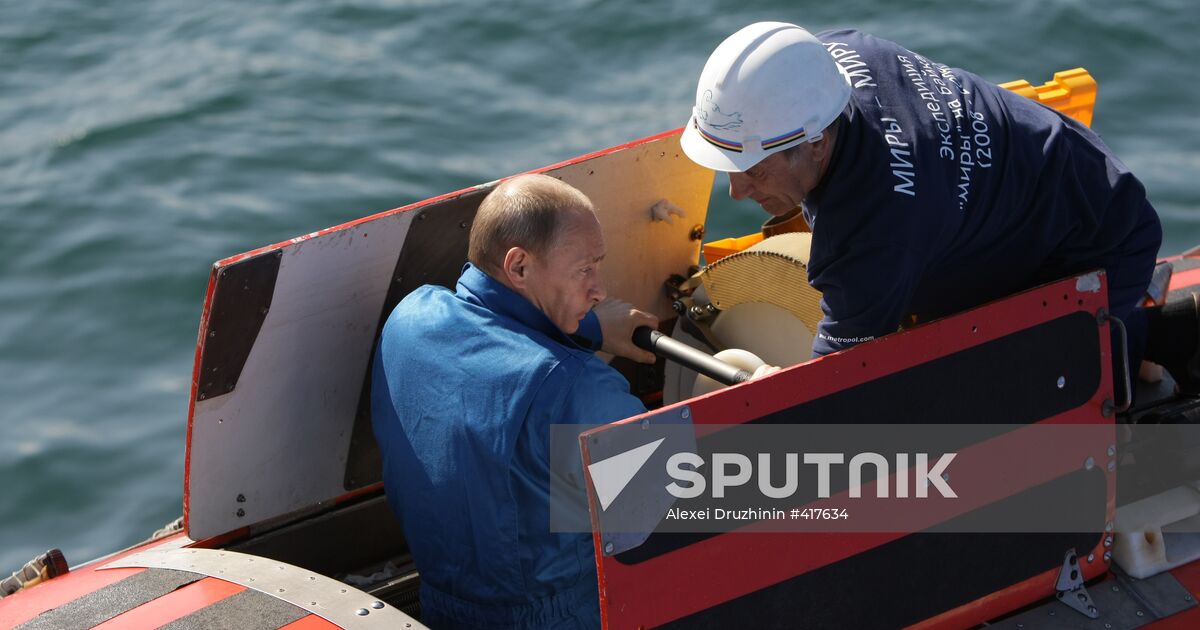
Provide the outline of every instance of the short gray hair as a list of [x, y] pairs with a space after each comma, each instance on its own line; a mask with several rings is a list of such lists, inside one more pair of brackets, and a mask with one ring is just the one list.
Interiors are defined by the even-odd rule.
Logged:
[[521, 247], [539, 256], [547, 253], [558, 235], [564, 214], [569, 211], [583, 211], [594, 212], [594, 206], [582, 192], [555, 178], [540, 174], [528, 174], [515, 177], [500, 184], [482, 202], [472, 223], [469, 239], [468, 258], [471, 263], [494, 276], [501, 270], [506, 252], [513, 247]]

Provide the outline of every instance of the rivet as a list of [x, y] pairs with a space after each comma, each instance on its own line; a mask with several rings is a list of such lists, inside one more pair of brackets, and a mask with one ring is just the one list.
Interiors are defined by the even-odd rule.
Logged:
[[371, 607], [375, 609], [380, 609], [384, 608], [384, 603], [380, 601], [376, 601], [372, 602]]
[[1111, 457], [1115, 456], [1115, 445], [1110, 445], [1107, 449], [1107, 454], [1110, 458]]
[[237, 503], [242, 503], [246, 502], [246, 498], [245, 498], [244, 494], [238, 494], [236, 498]]
[[1191, 602], [1193, 599], [1191, 595], [1185, 595], [1184, 597], [1185, 601]]
[[417, 218], [418, 221], [423, 221], [425, 218], [425, 214], [423, 213], [419, 213], [416, 218]]
[[1111, 552], [1106, 551], [1103, 556], [1103, 560], [1107, 563], [1111, 561], [1112, 556]]
[[1048, 612], [1050, 616], [1055, 616], [1055, 611], [1052, 610]]
[[1105, 623], [1105, 628], [1107, 629], [1111, 629], [1112, 627], [1110, 623]]
[[245, 516], [245, 511], [243, 508], [239, 508], [236, 513], [237, 517], [241, 518]]
[[1094, 553], [1090, 553], [1087, 557], [1087, 562], [1090, 564], [1094, 562]]
[[614, 550], [614, 546], [612, 542], [609, 542], [605, 544], [605, 553], [611, 554]]
[[208, 335], [210, 338], [214, 338], [216, 334], [216, 331], [214, 330], [210, 330]]
[[284, 593], [285, 591], [285, 589], [283, 588], [279, 588], [278, 591], [280, 593]]
[[1090, 470], [1094, 468], [1095, 462], [1093, 457], [1088, 456], [1084, 462], [1084, 466], [1085, 470]]
[[1057, 388], [1062, 389], [1065, 387], [1066, 379], [1065, 381], [1065, 376], [1060, 376], [1057, 380]]
[[641, 427], [644, 429], [648, 429], [650, 425], [649, 419], [643, 419], [640, 423]]
[[1119, 586], [1115, 585], [1112, 586], [1112, 591], [1115, 592], [1119, 592]]
[[316, 577], [314, 576], [309, 576], [309, 580], [311, 581], [315, 581], [316, 579]]
[[704, 237], [705, 231], [705, 227], [701, 224], [696, 224], [691, 230], [689, 234], [689, 238], [694, 241], [700, 240]]
[[1112, 532], [1114, 527], [1113, 521], [1112, 523], [1111, 521], [1106, 523], [1105, 530], [1107, 532]]
[[1112, 546], [1113, 542], [1113, 537], [1111, 536], [1107, 536], [1104, 540], [1104, 545], [1106, 548], [1110, 548]]
[[684, 408], [681, 412], [681, 417], [684, 419], [688, 419], [690, 416], [690, 409], [688, 408]]
[[1107, 469], [1110, 473], [1111, 472], [1115, 471], [1116, 467], [1116, 463], [1115, 460], [1110, 460], [1107, 465]]
[[459, 223], [459, 227], [464, 229], [468, 227], [468, 223], [466, 221], [462, 221]]
[[1145, 616], [1143, 612], [1139, 610], [1140, 611], [1136, 611], [1136, 616], [1141, 617]]
[[356, 615], [361, 616], [368, 616], [370, 611], [365, 608], [361, 608], [357, 610], [356, 611]]

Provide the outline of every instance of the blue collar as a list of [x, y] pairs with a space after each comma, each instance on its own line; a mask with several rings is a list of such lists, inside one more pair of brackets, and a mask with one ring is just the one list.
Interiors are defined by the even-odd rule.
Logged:
[[525, 298], [469, 262], [464, 267], [457, 283], [457, 296], [470, 302], [477, 303], [490, 310], [545, 335], [555, 341], [572, 349], [584, 349], [560, 329], [538, 308]]

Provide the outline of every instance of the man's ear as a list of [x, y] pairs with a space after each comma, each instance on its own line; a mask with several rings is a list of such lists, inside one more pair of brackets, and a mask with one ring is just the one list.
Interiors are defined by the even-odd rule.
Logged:
[[819, 140], [810, 143], [811, 149], [811, 159], [815, 162], [822, 162], [828, 159], [832, 153], [833, 145], [833, 134], [825, 132]]
[[524, 289], [528, 286], [529, 274], [529, 267], [532, 261], [532, 255], [522, 247], [511, 247], [506, 253], [502, 265], [502, 272], [510, 287], [517, 289]]

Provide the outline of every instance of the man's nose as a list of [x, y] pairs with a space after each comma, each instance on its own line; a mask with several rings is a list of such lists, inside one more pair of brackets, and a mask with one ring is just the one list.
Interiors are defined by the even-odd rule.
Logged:
[[732, 199], [739, 200], [746, 198], [749, 194], [751, 189], [750, 178], [743, 173], [737, 173], [731, 172], [729, 175], [729, 194]]
[[597, 271], [589, 291], [589, 296], [594, 304], [604, 300], [607, 296], [603, 280]]

